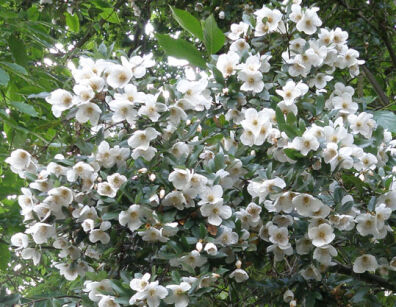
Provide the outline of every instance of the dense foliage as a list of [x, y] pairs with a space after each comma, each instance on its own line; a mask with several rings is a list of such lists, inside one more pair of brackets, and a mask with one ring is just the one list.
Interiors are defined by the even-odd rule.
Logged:
[[[178, 306], [205, 304], [225, 305], [299, 305], [363, 303], [370, 305], [393, 304], [394, 279], [396, 267], [394, 234], [396, 201], [393, 181], [395, 116], [392, 112], [394, 61], [392, 38], [392, 5], [387, 2], [368, 2], [357, 10], [352, 1], [339, 1], [330, 7], [300, 6], [298, 1], [273, 2], [256, 7], [232, 1], [186, 5], [176, 2], [170, 7], [150, 2], [98, 1], [49, 3], [3, 2], [0, 13], [3, 18], [1, 42], [6, 47], [0, 58], [0, 80], [2, 96], [1, 122], [3, 130], [0, 152], [5, 163], [1, 170], [1, 225], [0, 260], [3, 288], [0, 300], [6, 306], [19, 302], [38, 305], [77, 304], [107, 306], [136, 304], [154, 306], [173, 302]], [[188, 60], [186, 67], [172, 67], [166, 64], [166, 55]], [[354, 18], [345, 25], [350, 34], [338, 27], [340, 16]], [[377, 13], [366, 17], [375, 8]]]

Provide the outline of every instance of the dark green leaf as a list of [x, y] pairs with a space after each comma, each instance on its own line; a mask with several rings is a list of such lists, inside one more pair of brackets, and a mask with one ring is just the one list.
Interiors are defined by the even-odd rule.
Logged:
[[192, 65], [197, 66], [203, 68], [205, 67], [206, 63], [201, 54], [192, 44], [188, 42], [181, 39], [176, 39], [172, 38], [168, 35], [162, 34], [156, 34], [156, 37], [160, 45], [164, 50], [167, 55], [182, 59], [188, 60]]
[[0, 85], [2, 85], [6, 86], [8, 83], [10, 79], [9, 74], [4, 70], [0, 68]]
[[29, 115], [33, 117], [38, 117], [39, 114], [37, 112], [34, 108], [33, 106], [23, 102], [13, 101], [9, 103], [11, 105], [21, 112]]
[[16, 63], [17, 63], [24, 66], [26, 65], [28, 61], [28, 57], [26, 51], [25, 45], [23, 41], [14, 36], [11, 36], [8, 41], [10, 49]]
[[9, 251], [8, 246], [7, 244], [0, 243], [0, 269], [3, 270], [7, 267], [9, 261], [11, 256]]
[[198, 38], [202, 41], [203, 39], [203, 33], [200, 21], [197, 19], [187, 11], [181, 10], [171, 6], [172, 13], [174, 18], [179, 24], [180, 26], [190, 33]]
[[305, 156], [300, 153], [300, 152], [295, 149], [289, 148], [285, 148], [287, 149], [284, 149], [285, 154], [291, 159], [296, 160], [300, 158], [302, 158]]
[[223, 46], [225, 42], [225, 36], [221, 30], [219, 29], [212, 13], [203, 23], [203, 41], [206, 47], [208, 54], [214, 54], [218, 52]]
[[15, 63], [5, 62], [2, 61], [1, 64], [5, 66], [6, 69], [14, 73], [19, 74], [26, 75], [28, 74], [27, 70], [23, 67]]
[[394, 112], [381, 110], [379, 111], [374, 112], [374, 118], [377, 122], [377, 124], [390, 131], [394, 133], [396, 133], [396, 115]]
[[75, 13], [72, 15], [67, 12], [65, 13], [66, 19], [66, 24], [72, 32], [77, 33], [78, 33], [80, 29], [80, 25], [78, 15]]

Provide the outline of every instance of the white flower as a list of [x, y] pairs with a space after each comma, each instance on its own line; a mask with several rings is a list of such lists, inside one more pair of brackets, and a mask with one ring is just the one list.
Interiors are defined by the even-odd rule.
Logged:
[[146, 69], [151, 67], [155, 65], [155, 62], [156, 61], [152, 60], [152, 54], [147, 54], [149, 55], [144, 55], [143, 57], [139, 56], [132, 56], [129, 60], [122, 56], [121, 57], [121, 61], [123, 65], [124, 66], [130, 69], [133, 74], [134, 77], [138, 79], [144, 77], [146, 73]]
[[67, 206], [72, 203], [73, 199], [73, 194], [72, 190], [66, 187], [61, 186], [61, 187], [51, 189], [51, 190], [48, 191], [49, 198], [48, 196], [44, 201], [49, 203], [54, 204], [59, 207], [63, 206]]
[[183, 210], [186, 203], [186, 200], [183, 193], [179, 191], [173, 191], [166, 195], [162, 203], [165, 206], [172, 206], [178, 209], [179, 210]]
[[322, 89], [325, 87], [326, 87], [328, 81], [330, 81], [334, 78], [331, 76], [327, 75], [323, 73], [317, 73], [313, 79], [310, 79], [309, 83], [310, 87], [316, 86], [315, 87], [318, 89]]
[[376, 127], [376, 122], [372, 119], [374, 115], [365, 112], [361, 112], [357, 117], [355, 114], [350, 114], [348, 117], [348, 122], [350, 123], [350, 127], [352, 130], [354, 134], [360, 133], [362, 135], [367, 138], [371, 138], [373, 129]]
[[232, 229], [228, 227], [224, 226], [220, 226], [221, 233], [216, 239], [216, 243], [221, 245], [226, 246], [230, 245], [235, 244], [238, 242], [239, 237], [237, 233], [232, 231]]
[[311, 250], [313, 248], [311, 240], [306, 237], [306, 236], [301, 238], [296, 241], [296, 250], [297, 254], [302, 255], [308, 254]]
[[151, 275], [150, 273], [146, 273], [140, 278], [135, 278], [131, 280], [130, 285], [131, 289], [137, 291], [137, 292], [141, 292], [144, 291], [149, 284], [149, 282]]
[[234, 278], [237, 283], [240, 283], [245, 281], [250, 278], [249, 277], [249, 276], [245, 270], [241, 269], [235, 269], [229, 276], [230, 278]]
[[340, 96], [337, 96], [332, 99], [332, 103], [333, 103], [335, 109], [340, 110], [341, 115], [342, 114], [351, 114], [355, 113], [358, 109], [358, 104], [352, 101], [352, 96], [346, 93], [345, 93]]
[[139, 147], [134, 149], [132, 152], [132, 155], [131, 155], [134, 160], [138, 159], [139, 157], [143, 157], [145, 160], [150, 161], [153, 159], [157, 151], [155, 148], [150, 146], [151, 147], [149, 147], [145, 149]]
[[217, 246], [213, 243], [210, 242], [206, 244], [204, 248], [204, 252], [205, 250], [208, 254], [213, 256], [217, 254], [218, 252]]
[[89, 240], [93, 243], [95, 243], [99, 241], [103, 244], [108, 244], [110, 241], [110, 237], [105, 231], [111, 228], [111, 223], [107, 221], [106, 222], [102, 222], [99, 229], [95, 229], [90, 232], [89, 236]]
[[128, 100], [114, 100], [109, 103], [109, 105], [111, 110], [114, 111], [112, 118], [114, 122], [120, 122], [126, 120], [129, 124], [133, 125], [134, 124], [137, 117], [137, 112], [134, 108], [134, 104], [132, 103]]
[[11, 153], [10, 157], [6, 158], [5, 161], [6, 163], [10, 164], [12, 170], [16, 173], [23, 171], [28, 168], [31, 162], [31, 154], [26, 151], [22, 149], [17, 149]]
[[47, 172], [51, 174], [53, 174], [57, 177], [62, 176], [66, 176], [67, 170], [67, 168], [60, 165], [54, 162], [50, 162], [47, 166]]
[[137, 148], [145, 150], [147, 150], [150, 145], [150, 142], [156, 138], [159, 134], [154, 128], [150, 127], [143, 130], [136, 130], [128, 140], [128, 145], [132, 148]]
[[186, 155], [190, 154], [191, 150], [189, 145], [183, 142], [178, 142], [174, 144], [171, 149], [171, 153], [177, 158], [179, 158], [183, 156], [188, 156]]
[[95, 94], [91, 87], [89, 85], [77, 84], [73, 87], [73, 92], [74, 90], [75, 94], [79, 96], [79, 102], [82, 103], [89, 102], [93, 97], [94, 99]]
[[250, 46], [249, 45], [244, 38], [241, 38], [233, 42], [230, 46], [230, 51], [235, 52], [241, 55], [249, 50]]
[[169, 174], [168, 180], [173, 184], [176, 189], [183, 190], [187, 188], [189, 186], [192, 175], [190, 171], [191, 170], [185, 169], [175, 168], [173, 172]]
[[127, 181], [127, 178], [125, 176], [118, 173], [114, 173], [106, 178], [108, 182], [113, 189], [118, 190], [121, 186], [122, 185]]
[[316, 8], [309, 8], [311, 9], [306, 9], [306, 10], [303, 14], [302, 18], [297, 22], [296, 27], [298, 31], [303, 32], [309, 35], [311, 35], [315, 33], [317, 29], [318, 26], [319, 28], [322, 24], [322, 22], [316, 13], [318, 9]]
[[270, 226], [268, 232], [270, 237], [269, 238], [270, 242], [271, 242], [278, 245], [278, 246], [283, 247], [289, 246], [288, 229], [285, 227]]
[[290, 105], [293, 104], [295, 99], [306, 94], [308, 90], [308, 86], [304, 83], [300, 82], [296, 84], [293, 80], [288, 80], [284, 86], [283, 85], [282, 90], [276, 90], [276, 93], [282, 97], [286, 105]]
[[58, 269], [59, 269], [59, 273], [64, 276], [66, 280], [72, 281], [76, 279], [78, 277], [79, 273], [76, 267], [65, 263], [59, 263], [54, 266]]
[[108, 73], [107, 78], [106, 80], [109, 85], [114, 88], [121, 88], [125, 87], [132, 77], [132, 73], [131, 70], [124, 66], [120, 65], [116, 64], [118, 65], [113, 65], [108, 69]]
[[236, 53], [231, 51], [226, 54], [221, 54], [218, 58], [217, 62], [216, 67], [223, 75], [224, 78], [226, 78], [234, 73], [239, 62], [239, 55]]
[[184, 110], [176, 105], [173, 105], [168, 108], [170, 114], [169, 119], [172, 124], [177, 125], [183, 120], [186, 120], [188, 117]]
[[315, 151], [319, 148], [319, 143], [316, 137], [310, 134], [305, 133], [302, 137], [295, 137], [290, 145], [290, 147], [300, 151], [301, 154], [305, 156], [309, 153], [308, 152], [312, 150]]
[[320, 273], [317, 268], [313, 265], [311, 265], [306, 268], [306, 269], [300, 271], [300, 272], [304, 279], [308, 280], [315, 279], [316, 281], [320, 281], [322, 278]]
[[190, 283], [185, 282], [181, 282], [180, 285], [168, 285], [165, 287], [169, 289], [173, 292], [172, 293], [165, 301], [169, 304], [175, 304], [175, 307], [183, 307], [188, 306], [189, 301], [188, 296], [186, 293], [191, 287]]
[[[182, 80], [178, 82], [177, 86], [177, 90], [183, 94], [183, 101], [185, 101], [192, 107], [189, 107], [197, 111], [202, 111], [211, 107], [211, 98], [207, 95], [207, 91], [206, 89], [209, 81], [205, 78], [201, 78], [200, 80], [196, 81], [192, 81]], [[186, 109], [184, 108], [178, 106], [182, 109]]]
[[371, 235], [376, 236], [378, 232], [377, 225], [376, 216], [369, 213], [364, 213], [366, 214], [361, 214], [357, 216], [355, 220], [357, 224], [356, 228], [360, 235], [363, 236]]
[[117, 93], [113, 96], [117, 99], [124, 100], [126, 100], [135, 105], [135, 104], [139, 103], [143, 103], [145, 100], [146, 95], [142, 92], [140, 92], [138, 91], [136, 86], [132, 84], [127, 84], [124, 88], [124, 94], [119, 94]]
[[58, 89], [54, 91], [46, 98], [47, 102], [52, 105], [52, 111], [55, 117], [60, 117], [62, 112], [66, 110], [71, 108], [75, 103], [73, 99], [73, 97], [69, 92], [62, 89]]
[[313, 259], [317, 260], [320, 263], [324, 265], [329, 266], [331, 263], [332, 257], [336, 257], [338, 254], [336, 249], [331, 245], [323, 245], [325, 246], [317, 247], [315, 249], [313, 255]]
[[242, 81], [244, 82], [241, 87], [240, 89], [243, 91], [251, 91], [255, 93], [259, 93], [263, 90], [264, 86], [264, 82], [262, 80], [262, 74], [259, 72], [251, 72], [244, 70], [243, 70], [238, 73], [238, 78]]
[[110, 149], [111, 154], [113, 157], [116, 164], [118, 168], [121, 168], [122, 166], [126, 166], [126, 160], [129, 158], [130, 154], [130, 149], [128, 148], [120, 148], [119, 145], [117, 145]]
[[153, 227], [151, 227], [148, 229], [137, 233], [141, 236], [143, 241], [154, 242], [160, 241], [161, 242], [167, 242], [169, 239], [163, 236], [162, 230], [163, 229], [159, 230]]
[[359, 161], [354, 164], [355, 169], [359, 171], [364, 170], [371, 169], [375, 169], [378, 162], [378, 160], [373, 154], [369, 153], [365, 153], [359, 157]]
[[151, 307], [158, 307], [160, 304], [160, 300], [165, 298], [168, 294], [168, 292], [165, 287], [161, 286], [158, 281], [153, 281], [155, 282], [151, 282], [147, 285], [143, 291], [139, 292], [136, 293], [131, 299], [129, 303], [132, 305], [135, 304], [136, 300], [146, 300], [148, 306]]
[[60, 251], [58, 255], [62, 258], [69, 257], [70, 259], [75, 260], [79, 259], [81, 256], [81, 251], [78, 247], [71, 245], [69, 246], [67, 246]]
[[121, 211], [119, 215], [119, 222], [122, 226], [126, 226], [127, 225], [130, 230], [134, 231], [140, 227], [144, 223], [141, 221], [142, 213], [143, 213], [140, 205], [134, 204], [129, 207], [127, 211]]
[[207, 262], [207, 258], [203, 256], [201, 256], [199, 252], [196, 250], [194, 250], [189, 253], [189, 254], [182, 257], [181, 258], [182, 264], [187, 265], [192, 268], [200, 267], [206, 263]]
[[282, 178], [276, 177], [277, 178], [267, 180], [257, 181], [250, 181], [250, 182], [247, 188], [249, 194], [254, 198], [259, 197], [259, 203], [262, 203], [264, 201], [268, 194], [279, 192], [281, 188], [282, 189], [286, 187], [286, 184]]
[[277, 262], [281, 261], [283, 260], [285, 256], [289, 256], [293, 254], [293, 249], [290, 244], [283, 246], [277, 245], [279, 244], [274, 244], [267, 247], [267, 251], [268, 253], [271, 252], [274, 254], [274, 261]]
[[378, 207], [377, 205], [375, 209], [376, 215], [376, 219], [377, 227], [378, 229], [382, 229], [385, 225], [385, 221], [389, 219], [392, 213], [392, 212], [391, 208], [389, 208], [384, 204], [380, 204]]
[[392, 190], [378, 197], [377, 204], [379, 204], [383, 203], [389, 208], [393, 211], [396, 210], [396, 190]]
[[289, 289], [285, 291], [283, 295], [283, 300], [286, 304], [287, 303], [291, 302], [294, 298], [294, 293], [290, 290]]
[[317, 247], [321, 247], [325, 245], [329, 244], [334, 240], [335, 236], [333, 232], [333, 228], [328, 224], [324, 223], [316, 227], [310, 227], [308, 230], [308, 238], [312, 240], [312, 244]]
[[230, 25], [231, 32], [228, 32], [227, 34], [228, 38], [232, 40], [236, 40], [242, 36], [246, 34], [249, 27], [249, 25], [243, 22], [241, 22], [238, 24], [235, 23]]
[[121, 306], [115, 301], [116, 298], [111, 296], [103, 295], [102, 295], [98, 303], [98, 307], [117, 307]]
[[30, 233], [32, 236], [36, 244], [42, 244], [47, 243], [49, 239], [55, 237], [56, 234], [54, 225], [38, 222], [26, 230], [26, 233]]
[[158, 96], [156, 96], [148, 94], [145, 98], [145, 102], [140, 108], [137, 115], [141, 116], [143, 115], [148, 117], [152, 122], [157, 122], [160, 117], [160, 112], [163, 112], [167, 110], [167, 108], [165, 104], [157, 102], [156, 99], [157, 101]]
[[260, 36], [276, 31], [282, 18], [282, 13], [278, 10], [276, 9], [272, 10], [264, 6], [263, 8], [259, 10], [254, 13], [257, 17], [257, 23], [255, 29], [255, 36]]
[[353, 266], [353, 270], [354, 272], [359, 274], [363, 273], [367, 271], [371, 271], [373, 272], [378, 268], [378, 264], [376, 259], [375, 256], [369, 254], [365, 254], [355, 259]]
[[79, 177], [83, 179], [87, 179], [91, 178], [93, 173], [94, 173], [94, 170], [92, 166], [84, 162], [81, 161], [76, 164], [70, 169], [67, 172], [67, 178], [69, 182], [75, 182]]
[[112, 198], [113, 198], [116, 196], [117, 192], [108, 182], [102, 182], [98, 184], [97, 190], [98, 194], [102, 196], [106, 196]]
[[223, 193], [223, 189], [221, 185], [215, 185], [210, 187], [206, 186], [202, 188], [199, 194], [201, 201], [197, 205], [210, 204], [214, 205], [218, 204], [222, 205], [223, 203], [223, 197], [222, 199]]
[[78, 106], [78, 110], [76, 114], [76, 120], [80, 123], [85, 123], [89, 121], [95, 127], [98, 123], [99, 119], [102, 112], [98, 105], [95, 104], [90, 102], [85, 103], [81, 104]]
[[222, 219], [226, 220], [227, 219], [231, 217], [232, 213], [232, 211], [230, 207], [222, 204], [222, 202], [223, 201], [212, 204], [213, 203], [206, 203], [202, 205], [200, 209], [201, 213], [204, 217], [208, 217], [208, 223], [212, 225], [218, 226], [222, 223]]
[[11, 243], [12, 245], [17, 247], [18, 249], [23, 248], [27, 248], [29, 241], [28, 242], [28, 237], [26, 234], [22, 233], [15, 233], [11, 238]]
[[46, 192], [52, 188], [52, 182], [49, 180], [47, 171], [43, 170], [44, 171], [41, 171], [37, 179], [33, 182], [29, 184], [29, 186], [30, 188], [38, 190], [42, 192]]
[[312, 216], [313, 212], [317, 211], [323, 204], [320, 200], [308, 194], [299, 194], [293, 198], [292, 202], [297, 211], [297, 213], [303, 216]]
[[21, 257], [24, 259], [32, 259], [34, 265], [38, 265], [40, 261], [41, 257], [41, 255], [39, 251], [34, 248], [26, 248], [22, 250]]
[[274, 207], [275, 207], [277, 212], [281, 212], [282, 211], [285, 213], [291, 213], [291, 212], [293, 209], [292, 198], [293, 200], [294, 194], [288, 191], [282, 194], [275, 198]]

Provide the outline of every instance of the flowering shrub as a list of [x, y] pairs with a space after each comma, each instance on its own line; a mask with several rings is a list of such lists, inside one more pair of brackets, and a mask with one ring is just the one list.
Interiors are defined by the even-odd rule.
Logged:
[[[359, 75], [359, 53], [347, 45], [348, 33], [339, 29], [324, 28], [316, 7], [303, 8], [298, 1], [281, 5], [264, 7], [230, 27], [228, 52], [215, 56], [205, 70], [199, 71], [195, 80], [181, 79], [176, 83], [153, 88], [148, 71], [157, 65], [149, 56], [121, 57], [120, 61], [81, 57], [78, 66], [71, 71], [75, 82], [73, 89], [57, 89], [46, 98], [55, 117], [62, 117], [79, 132], [80, 142], [70, 145], [46, 165], [23, 149], [14, 150], [7, 160], [13, 172], [30, 181], [29, 188], [23, 188], [18, 200], [26, 227], [25, 233], [14, 234], [12, 241], [18, 254], [36, 264], [45, 258], [69, 281], [81, 279], [90, 301], [100, 306], [138, 305], [159, 306], [162, 302], [180, 307], [205, 303], [219, 304], [229, 297], [233, 303], [311, 304], [329, 294], [325, 289], [334, 289], [348, 294], [331, 303], [338, 305], [352, 297], [358, 302], [359, 288], [364, 282], [381, 291], [396, 289], [390, 278], [396, 269], [395, 248], [392, 229], [395, 220], [396, 194], [393, 182], [394, 146], [391, 133], [383, 128], [366, 109], [365, 100], [354, 97], [354, 90], [346, 81]], [[237, 288], [251, 290], [244, 293]]]

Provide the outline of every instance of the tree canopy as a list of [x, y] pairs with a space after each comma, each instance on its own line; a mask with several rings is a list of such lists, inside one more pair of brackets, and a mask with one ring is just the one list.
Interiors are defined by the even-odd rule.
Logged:
[[396, 55], [394, 49], [395, 4], [390, 0], [367, 1], [341, 0], [319, 3], [312, 1], [200, 1], [22, 1], [0, 1], [0, 119], [0, 305], [67, 306], [167, 305], [210, 304], [217, 306], [305, 306], [361, 304], [369, 306], [391, 306], [395, 304], [396, 246], [394, 234], [396, 201], [394, 180], [396, 117], [394, 111]]

